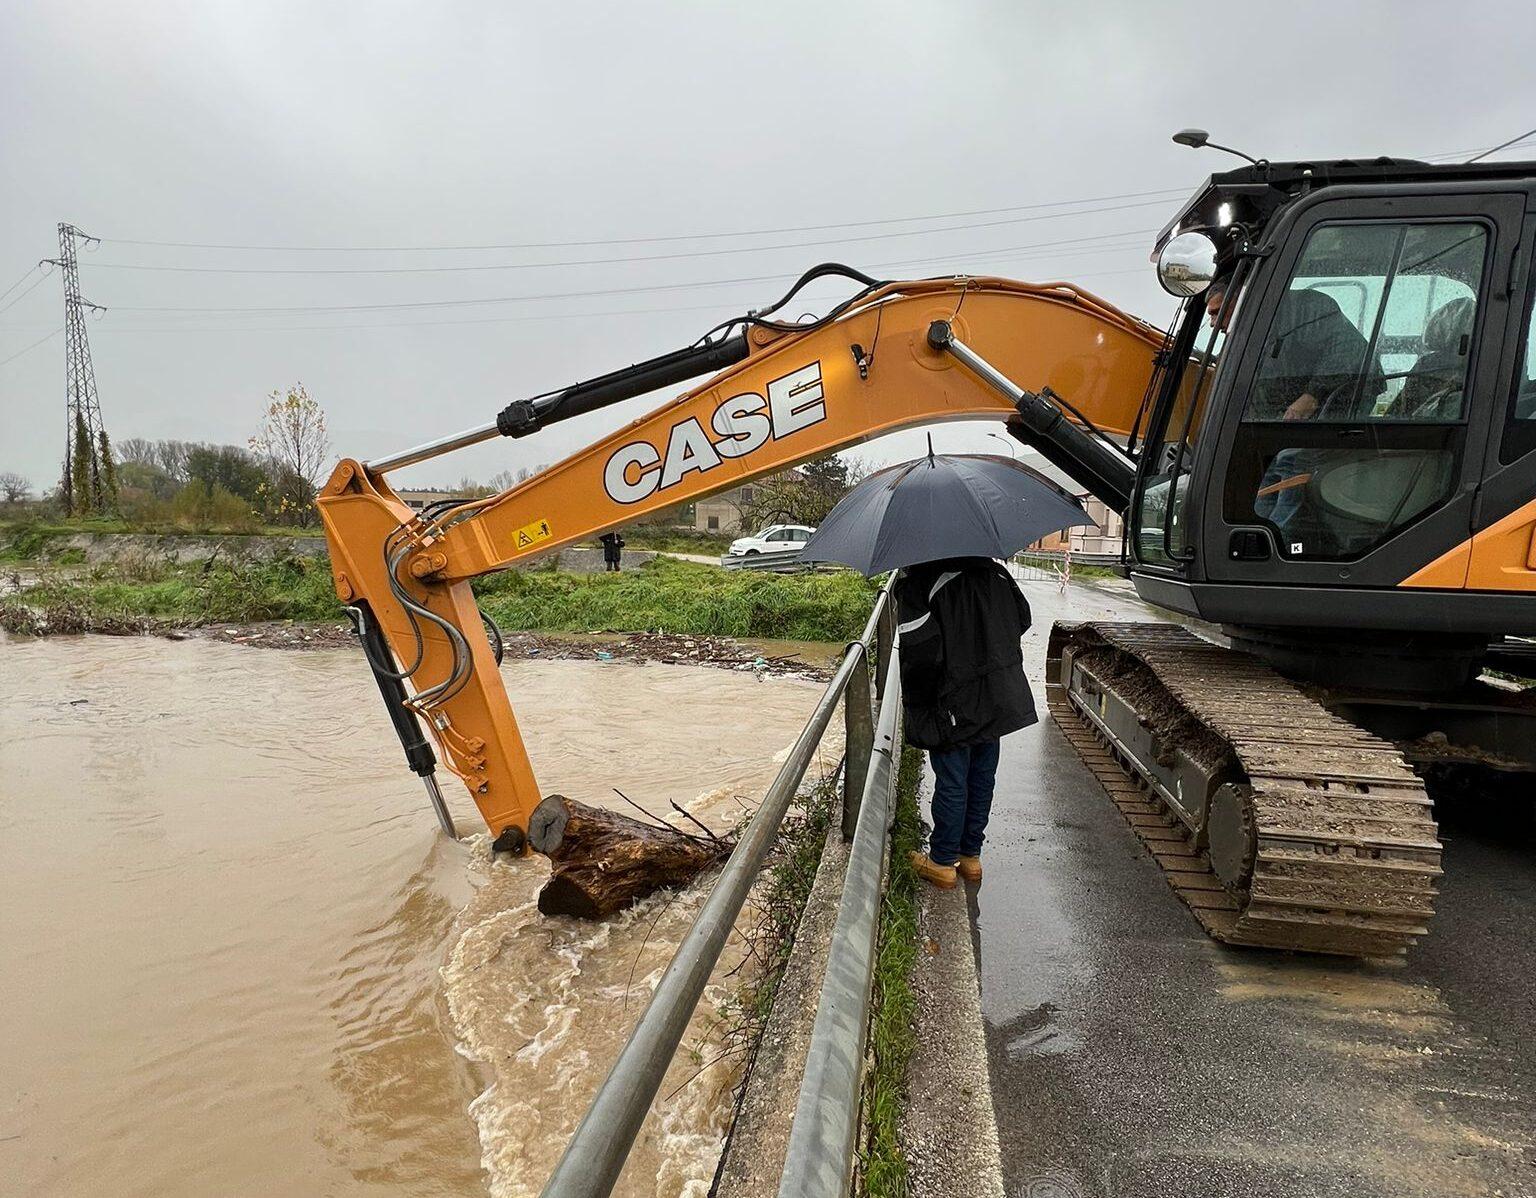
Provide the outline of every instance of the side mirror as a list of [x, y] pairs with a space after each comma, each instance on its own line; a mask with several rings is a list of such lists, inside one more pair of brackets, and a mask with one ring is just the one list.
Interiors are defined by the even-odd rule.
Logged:
[[1168, 294], [1181, 298], [1196, 296], [1203, 293], [1215, 278], [1216, 270], [1217, 248], [1213, 240], [1202, 232], [1187, 231], [1172, 238], [1165, 244], [1158, 257], [1157, 270], [1160, 285]]

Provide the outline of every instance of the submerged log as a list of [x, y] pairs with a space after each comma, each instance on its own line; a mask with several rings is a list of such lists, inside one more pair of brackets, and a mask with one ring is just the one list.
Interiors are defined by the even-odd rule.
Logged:
[[683, 885], [731, 851], [730, 842], [687, 834], [662, 825], [647, 823], [607, 809], [593, 807], [553, 794], [538, 805], [529, 822], [530, 847], [550, 858], [554, 872], [539, 894], [538, 906], [541, 913], [570, 915], [587, 919], [602, 918], [627, 907], [659, 889]]

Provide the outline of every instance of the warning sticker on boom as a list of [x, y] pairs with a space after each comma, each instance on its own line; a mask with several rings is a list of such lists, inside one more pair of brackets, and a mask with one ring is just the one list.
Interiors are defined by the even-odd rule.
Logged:
[[553, 534], [549, 522], [545, 520], [537, 520], [518, 529], [514, 535], [514, 546], [520, 549], [530, 547], [541, 541], [551, 538]]

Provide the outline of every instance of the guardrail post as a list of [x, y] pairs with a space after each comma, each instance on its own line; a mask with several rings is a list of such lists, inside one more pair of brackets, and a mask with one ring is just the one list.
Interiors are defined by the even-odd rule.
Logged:
[[859, 812], [874, 743], [874, 723], [871, 705], [870, 681], [867, 649], [855, 649], [859, 659], [852, 669], [843, 698], [845, 723], [845, 756], [842, 803], [842, 835], [845, 842], [852, 841], [857, 827]]

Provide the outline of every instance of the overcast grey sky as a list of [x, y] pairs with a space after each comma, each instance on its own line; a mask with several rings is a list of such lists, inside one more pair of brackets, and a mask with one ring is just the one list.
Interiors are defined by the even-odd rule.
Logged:
[[[681, 346], [719, 319], [774, 298], [803, 267], [836, 259], [894, 278], [970, 269], [1034, 280], [1069, 278], [1160, 324], [1171, 312], [1146, 263], [1150, 237], [1205, 174], [1235, 160], [1170, 144], [1175, 128], [1201, 124], [1220, 140], [1271, 158], [1472, 153], [1536, 125], [1536, 8], [1527, 1], [1240, 4], [979, 2], [710, 4], [663, 0], [620, 4], [473, 2], [9, 2], [0, 9], [0, 289], [57, 249], [55, 225], [65, 219], [106, 240], [82, 261], [83, 293], [109, 310], [89, 326], [103, 413], [112, 435], [245, 442], [268, 391], [301, 380], [328, 411], [335, 451], [365, 457], [489, 420], [504, 402]], [[31, 277], [0, 304], [0, 372], [0, 465], [51, 486], [64, 444], [62, 335], [26, 349], [63, 322], [59, 279]], [[447, 482], [557, 458], [653, 404], [638, 400], [518, 443], [497, 442], [400, 476], [407, 483]], [[269, 246], [376, 247], [602, 242], [596, 245], [440, 252], [257, 252], [127, 244], [130, 240]], [[1062, 208], [824, 231], [660, 241], [632, 240], [899, 218], [1077, 200]], [[241, 274], [118, 269], [124, 265], [265, 270], [485, 266], [516, 269], [400, 274]], [[939, 449], [985, 448], [984, 427], [946, 425], [934, 436]], [[454, 306], [264, 313], [210, 310], [444, 303]], [[910, 455], [915, 433], [864, 450], [879, 459]], [[540, 267], [527, 264], [638, 257], [654, 260]], [[1115, 234], [1096, 243], [1019, 248]], [[459, 302], [587, 292], [570, 298]]]

